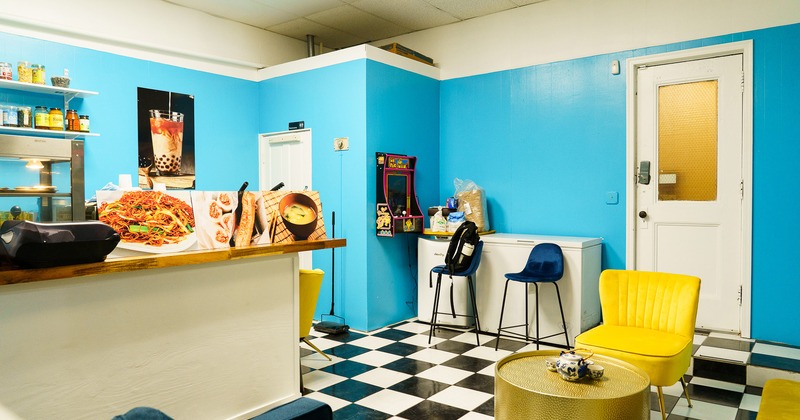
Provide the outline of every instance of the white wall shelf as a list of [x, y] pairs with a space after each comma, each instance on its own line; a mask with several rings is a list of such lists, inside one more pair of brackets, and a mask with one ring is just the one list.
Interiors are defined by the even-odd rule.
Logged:
[[63, 130], [48, 130], [31, 128], [4, 126], [0, 126], [0, 134], [32, 135], [40, 137], [72, 139], [82, 139], [86, 137], [98, 137], [99, 133], [69, 131]]

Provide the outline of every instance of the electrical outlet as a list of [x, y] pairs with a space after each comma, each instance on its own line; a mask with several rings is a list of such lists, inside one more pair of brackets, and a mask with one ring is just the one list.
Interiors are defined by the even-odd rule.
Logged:
[[349, 138], [347, 137], [342, 137], [338, 138], [334, 138], [334, 151], [344, 151], [349, 150]]

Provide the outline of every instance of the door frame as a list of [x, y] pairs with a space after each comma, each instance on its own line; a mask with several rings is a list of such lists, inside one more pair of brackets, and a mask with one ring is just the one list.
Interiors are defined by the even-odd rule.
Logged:
[[626, 268], [635, 270], [636, 252], [636, 165], [637, 99], [636, 90], [638, 81], [637, 67], [667, 64], [738, 54], [742, 54], [743, 62], [742, 169], [743, 189], [741, 229], [742, 233], [741, 265], [742, 283], [740, 314], [741, 337], [751, 338], [752, 257], [752, 212], [753, 150], [753, 40], [742, 41], [652, 55], [630, 58], [626, 60], [626, 195]]

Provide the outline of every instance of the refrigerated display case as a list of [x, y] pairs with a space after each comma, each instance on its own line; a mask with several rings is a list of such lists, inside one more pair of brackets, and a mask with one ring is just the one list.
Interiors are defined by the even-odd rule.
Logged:
[[84, 142], [80, 140], [72, 140], [0, 134], [0, 171], [3, 175], [0, 179], [0, 221], [16, 219], [44, 222], [85, 220], [84, 163]]

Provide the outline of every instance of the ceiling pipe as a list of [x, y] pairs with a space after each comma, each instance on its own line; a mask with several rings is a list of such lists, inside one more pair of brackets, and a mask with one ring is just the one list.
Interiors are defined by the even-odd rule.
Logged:
[[307, 51], [308, 57], [312, 57], [315, 55], [314, 40], [314, 35], [308, 34], [306, 35], [307, 43]]

